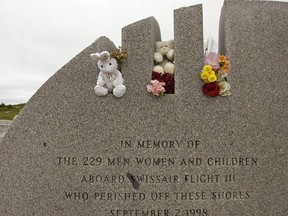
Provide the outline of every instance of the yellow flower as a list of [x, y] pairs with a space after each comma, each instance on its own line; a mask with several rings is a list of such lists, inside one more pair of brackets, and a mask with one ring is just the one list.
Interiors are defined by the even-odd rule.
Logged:
[[203, 68], [203, 70], [201, 74], [201, 80], [202, 78], [205, 83], [215, 82], [217, 79], [217, 77], [215, 71], [214, 72], [211, 65], [205, 65]]
[[214, 74], [216, 73], [212, 74], [208, 77], [208, 81], [211, 82], [215, 82], [217, 80], [217, 76]]
[[203, 69], [203, 71], [209, 72], [212, 71], [212, 66], [210, 65], [205, 65]]
[[212, 70], [208, 72], [209, 76], [211, 75], [215, 75], [215, 72]]
[[201, 79], [205, 80], [208, 79], [209, 75], [210, 74], [206, 71], [203, 71], [201, 74]]

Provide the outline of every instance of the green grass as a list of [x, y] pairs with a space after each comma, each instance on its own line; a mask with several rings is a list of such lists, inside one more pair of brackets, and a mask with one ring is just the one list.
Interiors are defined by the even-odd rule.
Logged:
[[13, 120], [13, 119], [21, 110], [24, 106], [25, 104], [10, 105], [6, 105], [2, 103], [1, 105], [0, 103], [0, 120]]

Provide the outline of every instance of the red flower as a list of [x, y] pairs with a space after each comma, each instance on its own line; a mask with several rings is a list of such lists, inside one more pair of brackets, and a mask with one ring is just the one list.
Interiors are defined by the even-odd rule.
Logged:
[[219, 95], [220, 91], [220, 87], [217, 82], [210, 82], [212, 83], [207, 83], [203, 85], [202, 89], [203, 93], [209, 96], [214, 97]]
[[153, 71], [152, 74], [152, 78], [150, 79], [154, 80], [158, 80], [160, 82], [164, 82], [164, 80], [161, 73], [158, 73]]
[[166, 84], [167, 85], [174, 86], [174, 75], [173, 74], [169, 74], [167, 73], [163, 75], [164, 79], [164, 81]]
[[164, 79], [164, 81], [166, 84], [165, 86], [166, 94], [174, 94], [174, 76], [173, 74], [169, 74], [167, 73], [163, 75]]
[[165, 82], [165, 87], [164, 85], [165, 90], [165, 94], [174, 94], [174, 76], [173, 74], [163, 73], [165, 74], [158, 73], [153, 71], [152, 74], [152, 80], [158, 80], [160, 82]]

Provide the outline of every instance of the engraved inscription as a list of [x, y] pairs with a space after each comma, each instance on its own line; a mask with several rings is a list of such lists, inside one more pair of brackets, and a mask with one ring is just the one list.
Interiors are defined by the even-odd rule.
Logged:
[[[157, 202], [157, 201], [170, 203], [179, 202], [188, 202], [202, 204], [203, 201], [242, 201], [251, 199], [253, 195], [252, 190], [247, 190], [245, 185], [241, 190], [236, 183], [242, 178], [237, 173], [237, 167], [247, 167], [251, 168], [259, 166], [260, 161], [258, 157], [250, 156], [220, 156], [208, 155], [202, 156], [200, 151], [203, 144], [201, 141], [193, 139], [181, 140], [154, 140], [150, 139], [142, 140], [134, 140], [124, 139], [119, 141], [119, 152], [127, 149], [138, 154], [100, 155], [92, 155], [74, 156], [60, 155], [55, 158], [55, 164], [65, 169], [71, 167], [83, 167], [83, 173], [74, 176], [75, 181], [82, 185], [82, 188], [87, 186], [90, 190], [72, 191], [63, 191], [63, 197], [67, 200], [82, 202], [92, 201], [101, 203], [126, 202], [147, 202], [145, 201]], [[206, 216], [210, 215], [209, 210], [200, 206], [194, 206], [190, 209], [112, 209], [107, 209], [107, 215], [118, 216], [138, 215], [153, 216], [159, 215], [176, 216]], [[130, 186], [131, 190], [126, 191], [115, 189], [115, 191], [102, 191], [97, 189], [99, 185], [108, 185], [125, 187]], [[166, 185], [175, 188], [173, 191], [164, 191], [152, 190], [157, 185]], [[192, 155], [186, 154], [175, 157], [172, 152], [182, 150]], [[161, 151], [161, 154], [152, 156], [148, 153], [152, 151]], [[183, 173], [173, 173], [174, 168], [183, 170]], [[205, 190], [197, 189], [196, 185], [205, 185]], [[131, 167], [139, 168], [142, 171], [133, 170], [129, 172]], [[188, 190], [180, 189], [186, 185], [190, 185]], [[105, 167], [113, 171], [103, 172]], [[222, 184], [221, 190], [214, 184]], [[223, 185], [228, 185], [227, 190], [223, 189]], [[154, 185], [151, 189], [146, 185]], [[154, 168], [159, 171], [154, 172]]]

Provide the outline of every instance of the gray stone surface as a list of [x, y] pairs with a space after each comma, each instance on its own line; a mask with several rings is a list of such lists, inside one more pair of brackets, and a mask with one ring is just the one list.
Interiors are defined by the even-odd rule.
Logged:
[[[287, 4], [250, 2], [244, 3], [225, 3], [225, 20], [226, 49], [231, 59], [232, 69], [229, 81], [232, 86], [232, 95], [228, 97], [208, 98], [201, 93], [202, 81], [198, 78], [203, 65], [202, 60], [203, 46], [202, 5], [182, 8], [174, 10], [176, 83], [175, 94], [162, 97], [154, 97], [146, 92], [146, 85], [150, 81], [155, 41], [161, 39], [159, 26], [153, 16], [122, 28], [122, 45], [129, 53], [127, 61], [122, 70], [128, 92], [119, 100], [112, 95], [102, 98], [95, 96], [93, 89], [97, 76], [96, 63], [90, 60], [89, 54], [96, 51], [111, 50], [115, 45], [103, 36], [73, 59], [46, 82], [25, 107], [6, 134], [0, 147], [1, 160], [0, 164], [1, 184], [0, 212], [4, 215], [124, 215], [191, 216], [195, 210], [197, 215], [221, 216], [266, 215], [287, 215], [287, 144], [287, 109], [287, 76], [284, 59], [287, 54], [287, 30], [284, 26], [287, 21]], [[135, 181], [135, 176], [148, 176], [147, 180]], [[153, 147], [153, 141], [162, 143], [159, 148]], [[158, 176], [163, 183], [151, 181]], [[125, 192], [129, 197], [125, 200], [121, 199]], [[148, 164], [153, 158], [157, 161], [153, 165]], [[137, 163], [143, 158], [146, 164]], [[220, 157], [221, 165], [216, 162]], [[146, 144], [144, 148], [137, 144]], [[113, 183], [112, 176], [117, 179]]]
[[257, 194], [249, 205], [244, 208], [239, 208], [239, 215], [252, 215], [253, 210], [256, 215], [287, 215], [287, 192], [288, 188], [287, 181], [287, 130], [288, 126], [287, 121], [288, 114], [287, 109], [287, 86], [288, 82], [286, 61], [288, 53], [288, 39], [287, 35], [288, 31], [287, 25], [288, 21], [288, 4], [283, 2], [240, 2], [236, 3], [227, 1], [224, 7], [224, 17], [226, 41], [226, 53], [230, 56], [232, 68], [232, 72], [229, 80], [233, 89], [233, 95], [230, 99], [229, 106], [229, 131], [231, 143], [233, 143], [233, 150], [242, 154], [246, 153], [259, 155], [261, 166], [253, 171], [247, 169], [247, 177], [242, 183], [243, 185], [253, 183], [250, 188], [257, 193]]
[[[202, 5], [195, 5], [197, 6], [185, 7], [181, 8], [174, 11], [174, 28], [175, 34], [174, 38], [175, 42], [175, 53], [176, 80], [176, 95], [183, 100], [191, 101], [191, 96], [199, 98], [203, 98], [202, 91], [195, 91], [195, 87], [202, 84], [198, 78], [200, 73], [203, 66], [203, 51], [204, 49], [202, 41], [203, 41], [203, 27], [202, 22], [203, 18], [202, 9]], [[194, 86], [194, 88], [190, 87]]]

